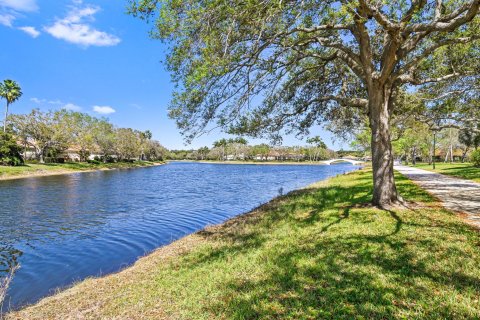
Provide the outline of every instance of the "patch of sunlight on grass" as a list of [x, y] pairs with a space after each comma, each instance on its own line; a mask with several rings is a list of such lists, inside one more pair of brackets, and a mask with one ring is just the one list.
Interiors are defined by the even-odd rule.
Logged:
[[371, 198], [372, 178], [368, 169], [337, 177], [303, 190], [296, 191], [272, 201], [249, 214], [237, 217], [219, 226], [213, 226], [178, 241], [141, 260], [132, 268], [105, 278], [88, 280], [58, 296], [44, 301], [11, 317], [39, 319], [54, 315], [63, 319], [73, 315], [92, 316], [99, 318], [159, 318], [164, 317], [192, 319], [317, 319], [321, 318], [352, 319], [480, 319], [480, 269], [479, 234], [454, 214], [438, 207], [434, 199], [402, 176], [397, 176], [398, 189], [406, 200], [422, 203], [410, 209], [380, 210], [367, 205]]
[[26, 163], [25, 165], [12, 167], [8, 166], [0, 166], [0, 177], [26, 176], [41, 173], [54, 173], [55, 171], [60, 172], [93, 170], [106, 169], [115, 169], [132, 168], [153, 165], [153, 162], [141, 161], [136, 161], [132, 163], [127, 162], [109, 163], [101, 163], [97, 164], [91, 163], [82, 163], [76, 162], [60, 163], [40, 164]]
[[434, 170], [431, 164], [421, 163], [417, 163], [414, 167], [436, 172], [457, 177], [472, 180], [480, 183], [480, 167], [475, 167], [470, 163], [435, 163], [436, 168]]

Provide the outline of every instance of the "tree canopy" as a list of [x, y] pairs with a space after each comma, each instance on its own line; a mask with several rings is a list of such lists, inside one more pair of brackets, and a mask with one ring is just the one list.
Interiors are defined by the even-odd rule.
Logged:
[[10, 104], [11, 104], [19, 99], [22, 95], [23, 94], [20, 87], [17, 82], [14, 81], [9, 79], [7, 79], [0, 83], [0, 97], [4, 98], [6, 101], [6, 105], [4, 121], [4, 126], [3, 130], [5, 134], [7, 126], [8, 111]]
[[345, 128], [351, 128], [367, 116], [372, 134], [372, 159], [374, 175], [373, 203], [382, 206], [387, 206], [398, 201], [393, 175], [393, 158], [390, 137], [390, 121], [395, 114], [401, 113], [398, 97], [403, 91], [414, 92], [445, 81], [456, 83], [462, 79], [477, 79], [479, 71], [479, 0], [419, 0], [375, 1], [369, 0], [343, 1], [303, 1], [131, 0], [130, 10], [132, 14], [155, 21], [152, 36], [166, 41], [170, 46], [167, 64], [178, 86], [170, 107], [170, 114], [189, 141], [204, 132], [212, 122], [231, 133], [264, 136], [279, 139], [284, 132], [306, 134], [312, 125], [327, 121], [339, 123]]

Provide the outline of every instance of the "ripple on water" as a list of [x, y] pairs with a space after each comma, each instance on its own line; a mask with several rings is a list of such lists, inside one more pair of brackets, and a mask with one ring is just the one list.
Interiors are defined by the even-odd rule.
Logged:
[[158, 247], [209, 225], [220, 223], [234, 216], [252, 209], [278, 195], [355, 168], [348, 164], [325, 166], [284, 166], [226, 165], [187, 163], [172, 163], [164, 166], [129, 170], [106, 171], [6, 181], [0, 183], [0, 267], [10, 259], [17, 258], [22, 267], [16, 275], [9, 292], [9, 304], [14, 307], [33, 302], [53, 292], [55, 288], [67, 286], [86, 277], [110, 273], [132, 264], [135, 260]]

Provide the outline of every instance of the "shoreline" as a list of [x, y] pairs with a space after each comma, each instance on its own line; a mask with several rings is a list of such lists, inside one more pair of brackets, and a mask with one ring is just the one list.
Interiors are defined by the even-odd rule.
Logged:
[[[223, 161], [211, 160], [213, 161], [205, 160], [167, 160], [167, 162], [180, 162], [189, 163], [187, 162], [194, 163], [211, 164], [234, 165], [290, 165], [313, 166], [328, 166], [329, 164], [317, 162], [295, 162], [287, 161], [283, 162], [267, 161], [262, 162], [260, 161], [233, 161]], [[347, 162], [338, 162], [341, 163], [349, 163]]]
[[0, 176], [0, 182], [5, 181], [23, 179], [32, 178], [52, 176], [73, 174], [78, 173], [82, 173], [102, 171], [107, 171], [127, 169], [145, 168], [149, 167], [160, 166], [166, 164], [166, 162], [154, 162], [150, 163], [143, 163], [140, 165], [135, 165], [124, 167], [113, 167], [109, 168], [105, 167], [95, 168], [96, 167], [81, 169], [75, 169], [63, 168], [53, 169], [50, 171], [46, 170], [42, 170], [27, 172], [11, 175], [5, 175], [3, 172]]
[[[71, 291], [87, 282], [102, 282], [106, 280], [134, 272], [139, 265], [148, 264], [150, 259], [155, 258], [167, 259], [178, 256], [185, 252], [187, 252], [201, 240], [203, 233], [217, 232], [219, 230], [225, 228], [229, 228], [268, 210], [270, 207], [282, 202], [286, 199], [298, 192], [306, 191], [311, 188], [317, 188], [328, 184], [330, 180], [356, 172], [358, 170], [353, 170], [346, 173], [340, 173], [295, 189], [283, 195], [279, 195], [255, 207], [248, 211], [243, 212], [220, 223], [208, 225], [201, 229], [192, 233], [183, 236], [171, 242], [156, 248], [137, 258], [134, 262], [119, 270], [106, 274], [98, 276], [90, 276], [72, 284], [54, 289], [54, 293], [50, 295], [45, 296], [36, 302], [17, 307], [5, 314], [7, 320], [9, 315], [16, 314], [28, 309], [45, 303], [49, 303], [50, 300], [60, 299], [64, 296], [68, 297]], [[88, 172], [108, 170], [117, 170], [123, 168], [115, 168], [111, 169], [103, 168], [104, 169], [78, 171], [81, 172]], [[153, 164], [152, 166], [158, 166], [167, 164], [174, 161], [165, 161], [167, 162]], [[149, 166], [143, 166], [135, 168], [144, 168]], [[191, 162], [189, 161], [176, 161], [179, 162]]]
[[[446, 317], [453, 307], [461, 317], [480, 313], [480, 307], [470, 303], [479, 291], [458, 275], [455, 266], [480, 261], [480, 255], [477, 251], [478, 233], [451, 212], [438, 207], [437, 201], [403, 176], [398, 176], [398, 186], [407, 199], [420, 205], [415, 209], [396, 209], [392, 212], [365, 205], [369, 198], [365, 195], [371, 187], [371, 170], [361, 170], [325, 179], [271, 200], [259, 207], [218, 224], [210, 226], [151, 251], [123, 270], [100, 277], [90, 277], [59, 292], [5, 315], [7, 319], [127, 318], [131, 319], [224, 318], [308, 318], [314, 315], [335, 315], [342, 318], [369, 317], [372, 311], [362, 307], [367, 303], [375, 308], [375, 318], [415, 317], [419, 311], [434, 318]], [[429, 276], [426, 281], [418, 273], [418, 264], [405, 262], [422, 258]], [[470, 254], [445, 255], [460, 245]], [[270, 308], [267, 302], [282, 307], [286, 297], [294, 297], [294, 303], [286, 303], [284, 308]], [[452, 295], [451, 285], [461, 285], [466, 289]], [[480, 270], [469, 270], [472, 281], [480, 278]], [[405, 249], [404, 242], [408, 242], [408, 256], [399, 258]], [[387, 288], [393, 293], [386, 301], [383, 288]], [[404, 275], [399, 278], [397, 265], [405, 268]], [[356, 292], [360, 300], [352, 302], [351, 291]], [[443, 236], [448, 237], [449, 241], [436, 241]], [[433, 296], [438, 300], [436, 304], [429, 304]], [[415, 284], [422, 280], [421, 292]], [[437, 228], [440, 223], [446, 228]], [[298, 277], [290, 277], [292, 272]]]

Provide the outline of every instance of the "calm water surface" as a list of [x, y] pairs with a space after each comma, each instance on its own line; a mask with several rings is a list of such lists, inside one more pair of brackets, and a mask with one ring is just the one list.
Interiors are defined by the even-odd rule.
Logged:
[[128, 170], [106, 171], [24, 179], [0, 182], [0, 271], [10, 261], [17, 258], [21, 266], [13, 281], [7, 303], [14, 307], [33, 302], [51, 293], [57, 288], [67, 286], [73, 282], [87, 277], [111, 273], [131, 264], [137, 259], [156, 248], [211, 224], [217, 224], [266, 202], [281, 193], [285, 193], [322, 179], [356, 169], [350, 163], [327, 166], [275, 165], [228, 165], [173, 162], [164, 166]]

